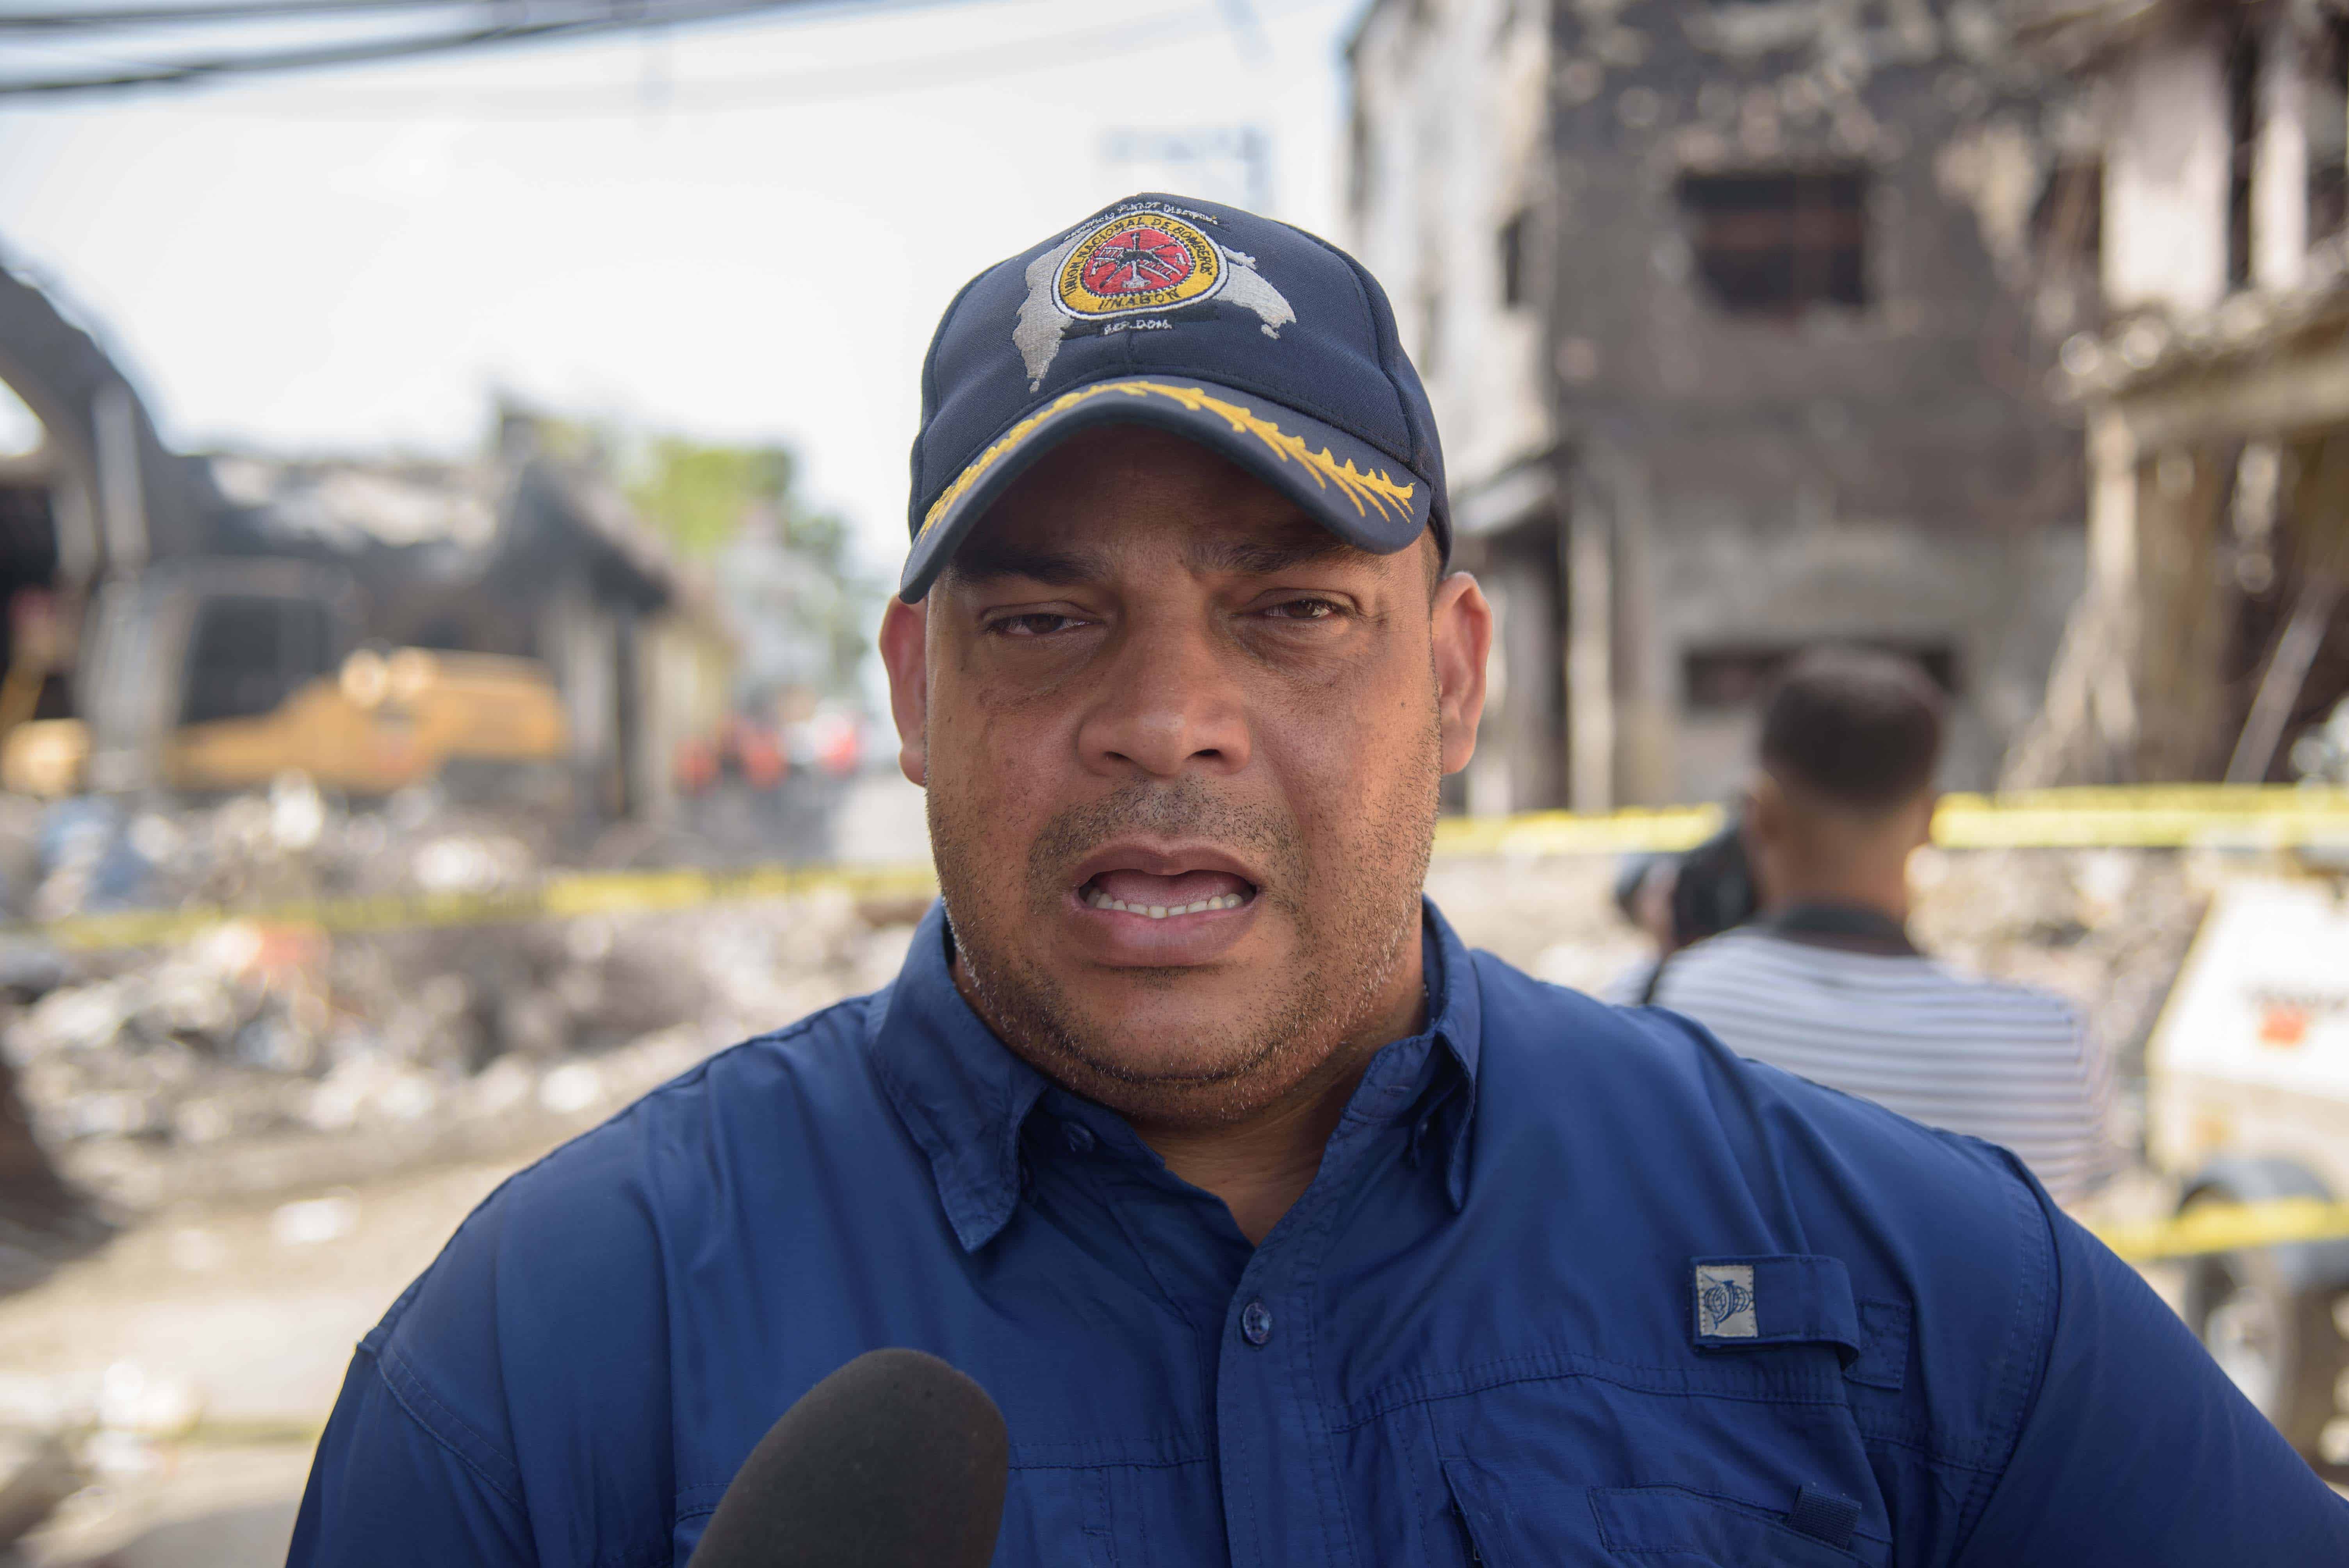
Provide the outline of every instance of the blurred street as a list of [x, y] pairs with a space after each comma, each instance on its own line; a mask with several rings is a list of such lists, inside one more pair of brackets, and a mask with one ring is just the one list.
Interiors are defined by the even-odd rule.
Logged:
[[40, 1289], [0, 1303], [0, 1337], [8, 1347], [0, 1389], [20, 1407], [25, 1400], [99, 1400], [136, 1378], [140, 1396], [166, 1406], [162, 1431], [125, 1437], [113, 1449], [118, 1466], [22, 1548], [29, 1563], [167, 1564], [264, 1563], [282, 1557], [315, 1437], [336, 1394], [353, 1346], [480, 1199], [535, 1150], [518, 1150], [506, 1161], [430, 1169], [299, 1199], [202, 1202], [168, 1206], [118, 1240], [102, 1257], [75, 1267]]

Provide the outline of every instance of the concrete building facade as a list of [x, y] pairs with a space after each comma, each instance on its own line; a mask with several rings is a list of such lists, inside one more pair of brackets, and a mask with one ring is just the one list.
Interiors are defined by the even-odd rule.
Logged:
[[2043, 6], [2020, 36], [2034, 57], [2065, 68], [2103, 110], [2103, 250], [2110, 319], [2064, 346], [2065, 387], [2086, 416], [2091, 473], [2089, 578], [2050, 682], [2043, 716], [2012, 758], [2008, 779], [2018, 785], [2220, 779], [2246, 785], [2294, 779], [2300, 741], [2349, 701], [2349, 13], [2331, 0], [2220, 4], [2215, 0]]
[[2013, 56], [2000, 16], [1986, 5], [1901, 0], [1699, 4], [1664, 0], [1381, 0], [1353, 40], [1352, 242], [1390, 290], [1444, 429], [1463, 563], [1478, 572], [1502, 614], [1492, 731], [1459, 802], [1477, 812], [1713, 799], [1734, 786], [1750, 743], [1755, 697], [1785, 656], [1820, 640], [1858, 641], [1912, 653], [1952, 690], [1955, 721], [1946, 782], [1986, 786], [2036, 707], [2083, 571], [2085, 493], [2079, 440], [2046, 387], [2054, 346], [2097, 318], [2095, 175], [2069, 150], [2094, 143], [2057, 77]]

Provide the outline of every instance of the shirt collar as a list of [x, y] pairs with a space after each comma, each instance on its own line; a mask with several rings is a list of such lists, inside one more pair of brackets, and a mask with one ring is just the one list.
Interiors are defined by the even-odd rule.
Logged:
[[[950, 976], [948, 925], [942, 900], [922, 920], [900, 975], [868, 1011], [868, 1057], [885, 1090], [929, 1162], [947, 1217], [966, 1252], [981, 1248], [1009, 1222], [1021, 1194], [1021, 1130], [1049, 1086], [1045, 1078], [1000, 1043], [966, 1002]], [[1432, 903], [1422, 903], [1429, 948], [1429, 1034], [1444, 1046], [1464, 1092], [1436, 1119], [1448, 1195], [1455, 1210], [1464, 1202], [1468, 1141], [1481, 1043], [1481, 1013], [1476, 977], [1465, 948]]]
[[1760, 917], [1755, 923], [1764, 932], [1793, 942], [1887, 955], [1920, 956], [1920, 951], [1910, 939], [1904, 923], [1879, 910], [1857, 904], [1833, 902], [1799, 903]]

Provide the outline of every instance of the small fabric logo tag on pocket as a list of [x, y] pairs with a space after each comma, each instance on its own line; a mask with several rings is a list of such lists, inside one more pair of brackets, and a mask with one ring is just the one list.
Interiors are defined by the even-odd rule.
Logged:
[[1694, 1268], [1695, 1314], [1700, 1335], [1716, 1337], [1755, 1337], [1759, 1334], [1754, 1291], [1754, 1271], [1751, 1264], [1701, 1264]]

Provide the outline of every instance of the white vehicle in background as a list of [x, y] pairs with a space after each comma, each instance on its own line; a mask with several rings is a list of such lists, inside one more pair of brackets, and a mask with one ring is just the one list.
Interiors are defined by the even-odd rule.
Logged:
[[2199, 1338], [2246, 1394], [2311, 1460], [2337, 1475], [2349, 1471], [2349, 878], [2243, 878], [2219, 889], [2148, 1047], [2148, 1147], [2155, 1165], [2182, 1181], [2178, 1234], [2187, 1271], [2182, 1310]]

